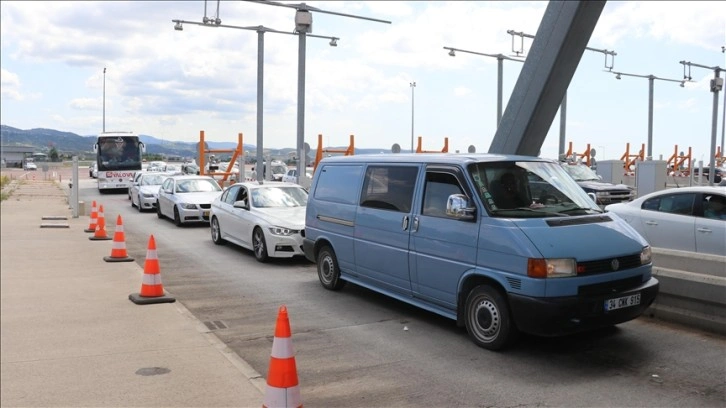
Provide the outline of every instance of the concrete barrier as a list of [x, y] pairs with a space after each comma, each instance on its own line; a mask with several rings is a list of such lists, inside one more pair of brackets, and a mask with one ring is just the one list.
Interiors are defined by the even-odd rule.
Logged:
[[645, 313], [651, 316], [657, 318], [716, 333], [726, 335], [726, 256], [720, 256], [653, 248], [653, 275], [660, 281], [660, 291], [655, 301]]

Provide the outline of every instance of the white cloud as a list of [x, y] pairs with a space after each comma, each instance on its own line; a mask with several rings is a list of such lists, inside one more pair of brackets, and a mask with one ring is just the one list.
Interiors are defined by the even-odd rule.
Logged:
[[103, 106], [103, 102], [102, 98], [77, 98], [79, 99], [74, 99], [70, 101], [69, 105], [72, 109], [86, 111], [92, 111], [96, 112], [100, 109], [98, 108]]

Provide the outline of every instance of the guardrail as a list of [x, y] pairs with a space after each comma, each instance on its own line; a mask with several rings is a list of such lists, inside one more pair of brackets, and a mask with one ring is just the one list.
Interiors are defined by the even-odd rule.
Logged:
[[660, 291], [655, 301], [645, 313], [650, 316], [715, 333], [726, 335], [726, 256], [721, 256], [653, 248], [653, 258], [654, 262], [653, 275], [660, 281]]

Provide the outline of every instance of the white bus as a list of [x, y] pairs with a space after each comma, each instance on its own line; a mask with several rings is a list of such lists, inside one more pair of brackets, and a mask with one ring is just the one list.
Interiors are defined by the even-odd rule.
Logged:
[[131, 186], [134, 174], [142, 169], [142, 154], [145, 150], [145, 146], [139, 139], [138, 135], [132, 132], [106, 132], [98, 135], [94, 148], [98, 169], [98, 175], [97, 179], [99, 192], [104, 192], [110, 190], [126, 190]]

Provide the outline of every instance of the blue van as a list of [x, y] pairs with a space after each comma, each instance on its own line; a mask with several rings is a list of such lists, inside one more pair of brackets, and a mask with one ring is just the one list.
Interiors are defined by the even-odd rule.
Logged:
[[347, 281], [455, 320], [459, 326], [465, 326], [474, 344], [497, 351], [511, 343], [520, 331], [543, 336], [555, 336], [622, 323], [640, 316], [655, 299], [660, 284], [652, 276], [651, 250], [646, 241], [622, 219], [602, 211], [556, 161], [524, 156], [481, 154], [394, 154], [330, 157], [320, 161], [313, 178], [307, 206], [304, 251], [307, 258], [316, 263], [319, 279], [325, 289], [340, 290]]

